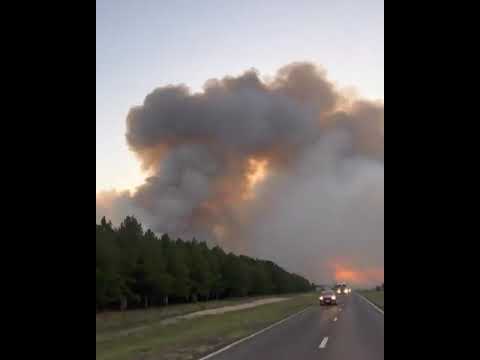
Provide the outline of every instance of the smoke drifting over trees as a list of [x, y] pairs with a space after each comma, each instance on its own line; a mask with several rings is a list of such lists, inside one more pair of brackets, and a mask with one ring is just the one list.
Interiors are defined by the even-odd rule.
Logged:
[[309, 63], [294, 63], [283, 67], [271, 80], [263, 80], [255, 70], [250, 70], [239, 76], [208, 80], [202, 93], [193, 93], [184, 85], [157, 88], [146, 97], [143, 104], [132, 108], [128, 116], [126, 137], [129, 148], [137, 155], [149, 177], [134, 193], [113, 193], [97, 195], [97, 220], [104, 215], [117, 222], [127, 215], [135, 215], [155, 232], [206, 240], [232, 251], [271, 259], [293, 271], [301, 273], [316, 281], [329, 281], [338, 278], [357, 283], [375, 283], [383, 279], [384, 215], [384, 104], [349, 98], [342, 94], [326, 76], [325, 71]]

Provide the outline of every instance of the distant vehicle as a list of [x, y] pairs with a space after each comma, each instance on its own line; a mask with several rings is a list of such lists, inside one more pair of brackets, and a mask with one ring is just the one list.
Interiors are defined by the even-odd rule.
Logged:
[[335, 292], [339, 295], [344, 295], [349, 294], [351, 293], [351, 289], [344, 283], [338, 283], [340, 284], [336, 284], [334, 287]]
[[337, 305], [337, 299], [334, 291], [332, 290], [327, 290], [322, 292], [320, 298], [319, 296], [320, 305]]

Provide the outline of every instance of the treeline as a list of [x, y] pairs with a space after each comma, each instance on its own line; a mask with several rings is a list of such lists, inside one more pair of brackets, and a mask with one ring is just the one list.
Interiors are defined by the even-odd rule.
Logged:
[[196, 241], [173, 240], [166, 234], [158, 238], [150, 229], [144, 232], [141, 224], [133, 217], [128, 216], [116, 229], [104, 217], [96, 227], [96, 311], [109, 308], [146, 307], [153, 305], [166, 305], [170, 303], [189, 302], [234, 297], [301, 292], [312, 290], [312, 284], [301, 276], [289, 273], [271, 261], [260, 260], [241, 255], [227, 254], [218, 246], [209, 249], [205, 243]]

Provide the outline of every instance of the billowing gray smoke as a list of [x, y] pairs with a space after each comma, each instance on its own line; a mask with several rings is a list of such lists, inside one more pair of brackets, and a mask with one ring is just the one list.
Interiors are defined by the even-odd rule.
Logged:
[[97, 218], [104, 214], [117, 221], [127, 214], [136, 214], [146, 226], [159, 233], [166, 232], [187, 238], [192, 236], [220, 244], [229, 250], [271, 259], [316, 281], [329, 281], [337, 278], [360, 283], [380, 281], [383, 277], [384, 211], [384, 108], [382, 104], [348, 98], [340, 93], [321, 70], [309, 63], [295, 63], [282, 68], [272, 80], [262, 81], [257, 72], [250, 70], [240, 76], [206, 81], [203, 93], [192, 94], [186, 86], [169, 86], [156, 89], [146, 97], [143, 105], [132, 108], [127, 119], [127, 143], [138, 156], [143, 167], [151, 175], [135, 193], [113, 193], [97, 196]]

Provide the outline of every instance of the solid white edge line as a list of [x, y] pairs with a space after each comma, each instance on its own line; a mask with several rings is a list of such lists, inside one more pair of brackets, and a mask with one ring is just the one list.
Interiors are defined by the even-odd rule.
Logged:
[[369, 300], [364, 296], [358, 293], [354, 293], [357, 295], [361, 298], [363, 299], [371, 305], [378, 311], [383, 315], [384, 315], [384, 311], [372, 302]]
[[256, 336], [271, 329], [276, 326], [281, 324], [287, 321], [296, 316], [297, 316], [310, 309], [313, 306], [308, 306], [308, 307], [277, 322], [269, 326], [246, 337], [236, 341], [218, 350], [199, 359], [197, 360], [205, 360], [217, 355], [227, 350]]
[[328, 341], [328, 337], [324, 337], [322, 341], [319, 346], [319, 349], [322, 349], [326, 347]]

